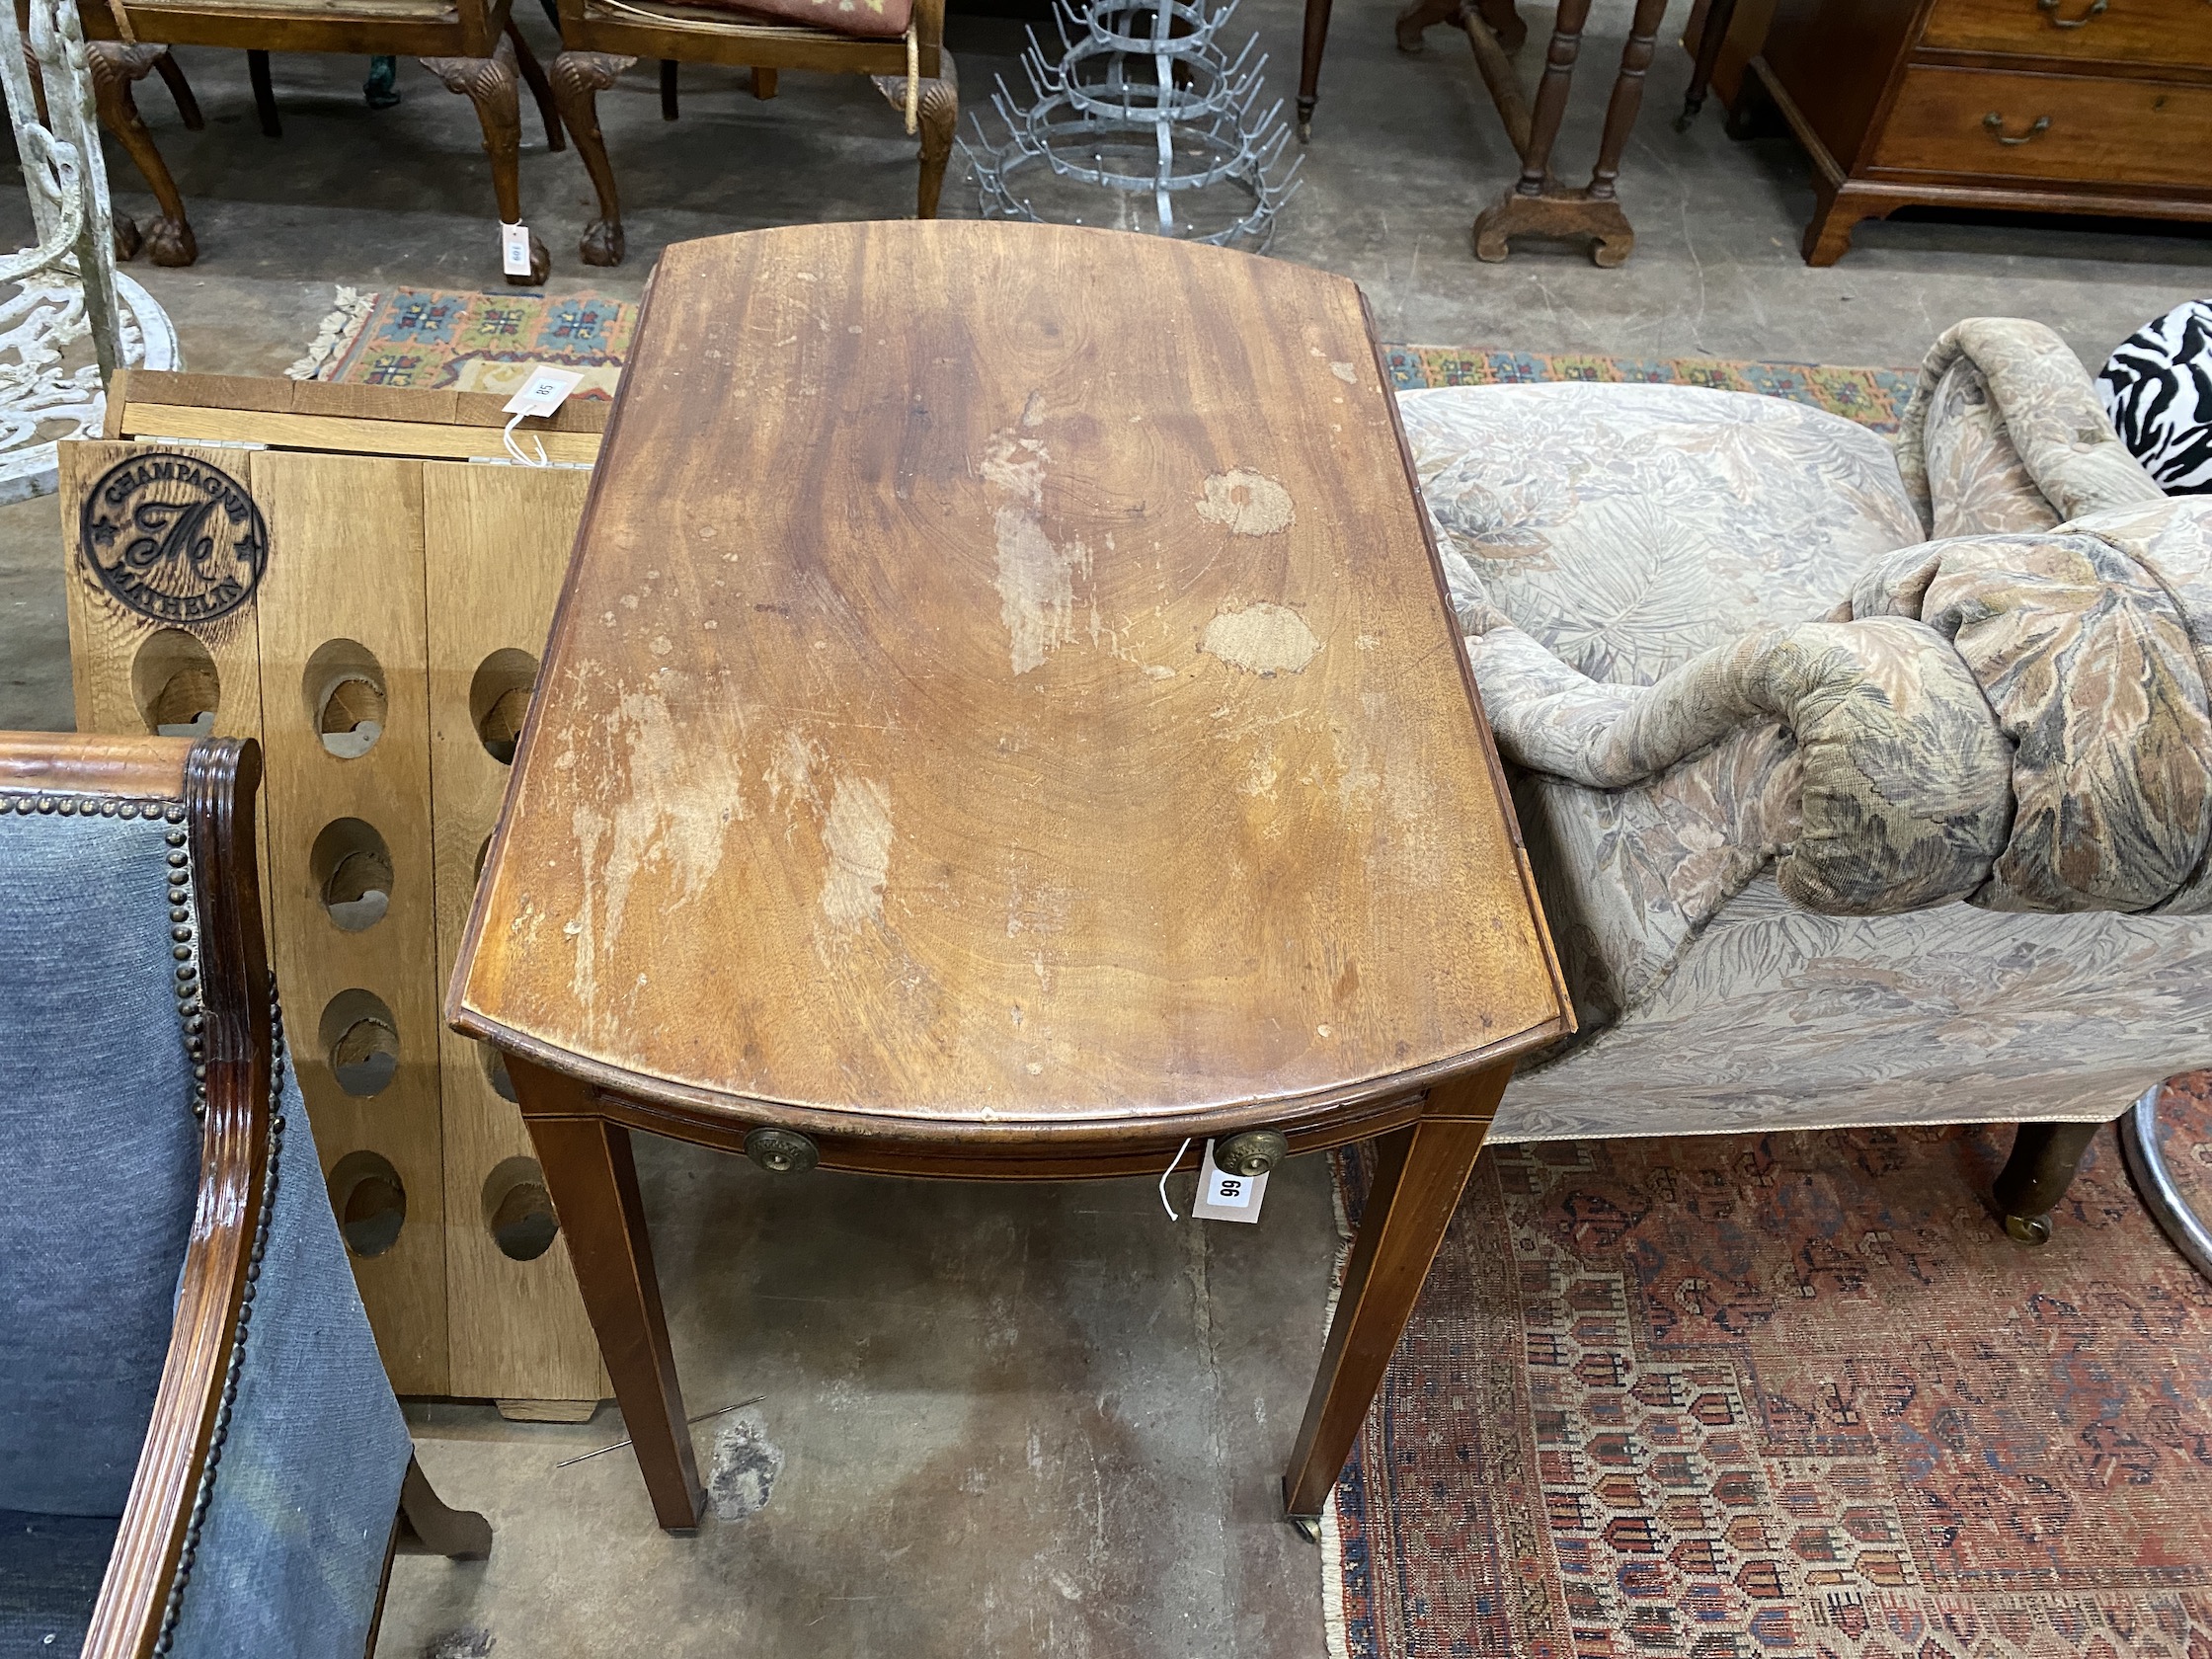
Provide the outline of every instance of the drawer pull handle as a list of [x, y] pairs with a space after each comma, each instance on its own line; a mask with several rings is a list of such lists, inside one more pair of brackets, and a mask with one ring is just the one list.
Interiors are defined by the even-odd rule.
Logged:
[[2109, 0], [2093, 0], [2089, 9], [2081, 18], [2069, 20], [2056, 16], [2060, 0], [2037, 0], [2037, 8], [2047, 15], [2047, 19], [2054, 28], [2071, 30], [2083, 28], [2106, 11]]
[[2036, 118], [2025, 134], [2011, 137], [2004, 132], [2005, 118], [1999, 112], [1991, 112], [1984, 117], [1983, 124], [2001, 144], [2012, 146], [2026, 144], [2049, 129], [2051, 122], [2048, 115]]

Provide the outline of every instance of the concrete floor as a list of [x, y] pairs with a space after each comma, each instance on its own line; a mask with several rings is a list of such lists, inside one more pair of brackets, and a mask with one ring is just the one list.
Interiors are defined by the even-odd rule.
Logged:
[[[413, 1408], [424, 1462], [450, 1501], [486, 1511], [500, 1535], [489, 1564], [397, 1563], [379, 1651], [388, 1655], [793, 1654], [1317, 1655], [1323, 1651], [1316, 1554], [1276, 1520], [1276, 1487], [1317, 1353], [1334, 1234], [1324, 1168], [1308, 1159], [1278, 1174], [1258, 1227], [1169, 1223], [1144, 1182], [1025, 1188], [901, 1184], [823, 1174], [776, 1182], [740, 1161], [643, 1142], [640, 1154], [681, 1371], [694, 1413], [752, 1396], [738, 1463], [777, 1471], [766, 1508], [679, 1541], [658, 1534], [625, 1452], [555, 1471], [556, 1461], [621, 1436], [612, 1407], [584, 1427], [511, 1425], [481, 1406]], [[1670, 128], [1688, 64], [1669, 42], [1620, 179], [1639, 246], [1624, 269], [1599, 272], [1579, 249], [1526, 245], [1502, 268], [1472, 261], [1466, 227], [1507, 177], [1508, 150], [1463, 49], [1442, 34], [1418, 59], [1392, 50], [1386, 5], [1341, 0], [1304, 190], [1287, 210], [1272, 251], [1358, 277], [1386, 340], [1653, 356], [1705, 355], [1909, 365], [1948, 321], [1992, 311], [2042, 318], [2094, 362], [2142, 321], [2212, 286], [2212, 243], [2202, 231], [1928, 218], [1865, 226], [1841, 266], [1808, 272], [1794, 251], [1811, 199], [1805, 161], [1785, 138], [1731, 143], [1713, 111], [1687, 136]], [[174, 316], [194, 369], [279, 373], [312, 336], [335, 284], [497, 286], [495, 220], [472, 114], [410, 62], [395, 111], [363, 108], [358, 59], [276, 59], [285, 139], [259, 136], [238, 55], [185, 51], [208, 129], [187, 135], [157, 85], [139, 96], [189, 201], [202, 255], [195, 270], [133, 269]], [[892, 112], [863, 82], [786, 74], [781, 98], [756, 103], [736, 73], [685, 69], [683, 121], [663, 125], [651, 76], [636, 71], [600, 103], [628, 210], [629, 264], [587, 272], [574, 253], [592, 197], [574, 153], [550, 154], [525, 114], [524, 206], [555, 257], [552, 288], [636, 292], [663, 243], [754, 225], [909, 212], [913, 154]], [[0, 727], [65, 729], [71, 722], [53, 500], [0, 509]], [[1599, 0], [1559, 170], [1586, 166], [1627, 6]], [[974, 105], [1019, 44], [1018, 25], [956, 17], [951, 38]], [[1283, 93], [1295, 78], [1298, 15], [1289, 0], [1245, 0]], [[0, 237], [29, 238], [20, 191], [0, 189]], [[118, 204], [144, 214], [151, 200], [111, 150]], [[944, 208], [972, 214], [976, 198], [957, 157]], [[727, 1423], [698, 1430], [703, 1457]]]

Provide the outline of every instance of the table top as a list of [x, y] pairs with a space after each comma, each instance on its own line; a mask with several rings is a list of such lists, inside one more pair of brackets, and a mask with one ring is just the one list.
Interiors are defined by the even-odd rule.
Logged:
[[671, 246], [653, 277], [446, 1010], [458, 1028], [639, 1100], [818, 1133], [978, 1141], [1218, 1132], [1375, 1097], [1527, 1049], [1565, 1030], [1563, 997], [1358, 288], [1297, 265], [1134, 234], [986, 222], [881, 222], [757, 231]]

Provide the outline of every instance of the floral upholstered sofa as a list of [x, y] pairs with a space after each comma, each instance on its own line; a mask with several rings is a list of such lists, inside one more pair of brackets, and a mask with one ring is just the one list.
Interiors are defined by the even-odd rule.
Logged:
[[1693, 388], [1574, 383], [1411, 391], [1401, 401], [1409, 439], [1582, 1030], [1515, 1078], [1492, 1133], [1499, 1142], [1984, 1120], [2030, 1122], [1998, 1196], [2015, 1236], [2036, 1240], [2090, 1134], [2162, 1078], [2212, 1058], [2212, 500], [2165, 497], [2117, 441], [2083, 367], [2056, 335], [2034, 323], [1988, 319], [1958, 324], [1932, 350], [1898, 440], [1793, 402]]

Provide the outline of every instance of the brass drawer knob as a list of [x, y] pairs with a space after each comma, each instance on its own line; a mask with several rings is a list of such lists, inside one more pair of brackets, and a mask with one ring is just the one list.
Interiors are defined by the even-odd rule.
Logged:
[[1250, 1178], [1268, 1174], [1289, 1152], [1287, 1139], [1276, 1131], [1243, 1131], [1217, 1144], [1214, 1160], [1217, 1167], [1225, 1172]]
[[2088, 10], [2082, 17], [2075, 19], [2063, 19], [2056, 14], [2061, 0], [2037, 0], [2037, 9], [2044, 13], [2053, 27], [2070, 30], [2083, 28], [2106, 11], [2109, 0], [2093, 0]]
[[2005, 133], [2005, 118], [2000, 113], [1992, 111], [1984, 117], [1982, 124], [2003, 145], [2015, 146], [2027, 143], [2046, 132], [2050, 128], [2051, 120], [2048, 116], [2037, 117], [2030, 125], [2026, 133], [2015, 136]]
[[794, 1131], [764, 1126], [750, 1131], [744, 1143], [745, 1152], [756, 1165], [774, 1174], [800, 1172], [815, 1167], [819, 1161], [819, 1150], [809, 1137]]

